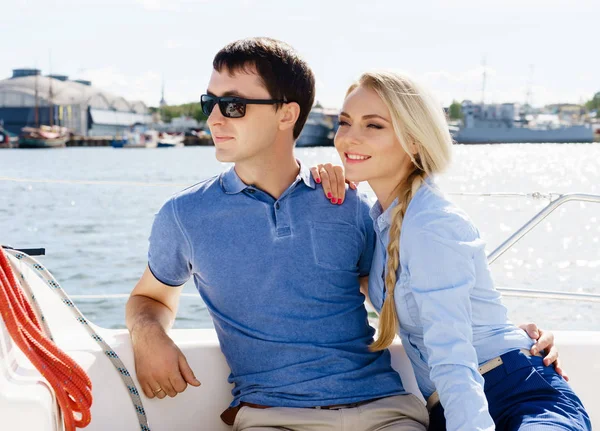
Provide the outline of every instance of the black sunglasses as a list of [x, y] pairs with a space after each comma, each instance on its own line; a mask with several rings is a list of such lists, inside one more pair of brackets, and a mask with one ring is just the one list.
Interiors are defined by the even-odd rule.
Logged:
[[285, 100], [263, 99], [248, 99], [232, 96], [217, 97], [215, 96], [205, 94], [201, 96], [201, 107], [203, 112], [207, 117], [210, 116], [216, 104], [218, 104], [221, 112], [224, 117], [231, 118], [242, 118], [246, 113], [246, 105], [250, 104], [265, 105], [269, 105], [287, 103]]

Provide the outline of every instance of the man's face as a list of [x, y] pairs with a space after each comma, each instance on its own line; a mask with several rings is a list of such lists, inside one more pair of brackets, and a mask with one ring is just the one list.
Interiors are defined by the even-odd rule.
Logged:
[[[228, 118], [223, 116], [218, 105], [214, 107], [207, 121], [216, 149], [216, 159], [222, 162], [232, 162], [237, 163], [250, 160], [265, 154], [273, 148], [279, 128], [279, 119], [281, 110], [277, 111], [274, 105], [257, 105], [247, 104], [245, 116], [241, 118]], [[259, 76], [254, 69], [250, 67], [249, 72], [237, 71], [233, 74], [228, 70], [224, 68], [220, 71], [213, 70], [206, 93], [219, 97], [224, 96], [235, 96], [248, 99], [272, 99], [271, 95], [263, 85]]]

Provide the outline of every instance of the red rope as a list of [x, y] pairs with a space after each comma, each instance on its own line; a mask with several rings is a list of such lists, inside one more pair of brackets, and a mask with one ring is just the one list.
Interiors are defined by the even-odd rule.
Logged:
[[86, 427], [91, 421], [90, 409], [92, 404], [91, 381], [85, 371], [53, 342], [43, 334], [38, 320], [32, 308], [14, 274], [4, 250], [0, 246], [0, 312], [10, 335], [16, 344], [53, 388], [63, 415], [66, 431], [74, 431], [75, 427], [82, 428]]

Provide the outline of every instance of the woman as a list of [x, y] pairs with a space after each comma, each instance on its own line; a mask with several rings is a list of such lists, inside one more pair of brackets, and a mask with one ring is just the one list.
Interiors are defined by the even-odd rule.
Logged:
[[545, 367], [540, 356], [532, 356], [529, 352], [533, 342], [524, 332], [508, 321], [506, 309], [492, 282], [483, 243], [478, 232], [465, 213], [446, 199], [435, 184], [434, 176], [444, 170], [450, 162], [452, 143], [443, 111], [424, 89], [407, 77], [391, 73], [366, 73], [348, 90], [340, 117], [340, 125], [335, 138], [335, 145], [343, 162], [347, 179], [355, 182], [368, 181], [378, 199], [371, 212], [377, 236], [377, 244], [369, 282], [369, 297], [380, 316], [379, 334], [371, 349], [378, 350], [388, 348], [398, 331], [413, 366], [419, 387], [428, 404], [431, 420], [430, 429], [467, 430], [555, 430], [590, 430], [592, 425], [581, 402], [564, 379], [551, 367]]

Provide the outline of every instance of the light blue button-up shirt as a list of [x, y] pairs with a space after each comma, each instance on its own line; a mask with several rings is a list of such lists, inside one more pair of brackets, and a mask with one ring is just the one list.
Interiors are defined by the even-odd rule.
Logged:
[[302, 166], [301, 172], [285, 192], [277, 199], [256, 187], [243, 182], [233, 168], [176, 194], [164, 204], [156, 216], [151, 233], [148, 257], [150, 269], [156, 278], [167, 285], [181, 285], [192, 277], [211, 315], [225, 357], [231, 369], [233, 406], [242, 401], [270, 406], [307, 407], [349, 403], [405, 393], [399, 377], [392, 367], [389, 351], [371, 352], [369, 348], [375, 331], [369, 326], [363, 297], [359, 288], [359, 276], [368, 275], [371, 266], [375, 239], [367, 198], [350, 190], [343, 205], [332, 205], [323, 193], [322, 186], [315, 183], [307, 167]]
[[[433, 180], [428, 179], [411, 200], [402, 225], [400, 243], [400, 262], [394, 296], [400, 323], [399, 332], [404, 347], [412, 363], [420, 390], [426, 399], [437, 390], [444, 408], [448, 430], [494, 430], [494, 423], [490, 415], [484, 390], [484, 379], [478, 371], [479, 365], [508, 351], [521, 348], [530, 349], [534, 341], [508, 320], [506, 308], [502, 305], [500, 293], [494, 288], [482, 239], [467, 215], [448, 200], [436, 186]], [[370, 211], [377, 237], [375, 253], [369, 281], [369, 295], [375, 308], [380, 312], [385, 295], [384, 290], [385, 266], [392, 210], [396, 205], [395, 201], [384, 213], [378, 201]]]

